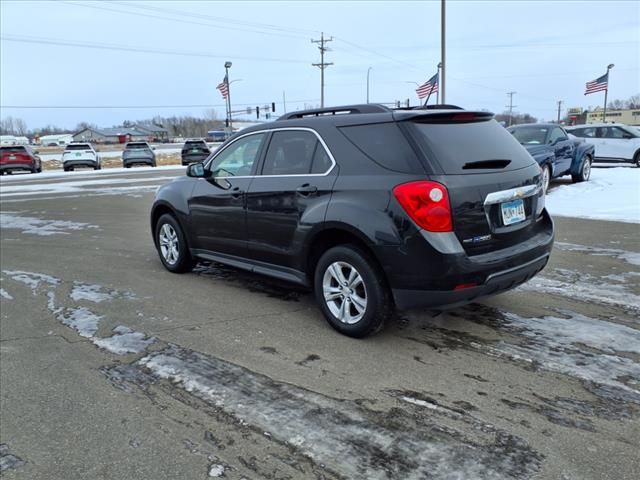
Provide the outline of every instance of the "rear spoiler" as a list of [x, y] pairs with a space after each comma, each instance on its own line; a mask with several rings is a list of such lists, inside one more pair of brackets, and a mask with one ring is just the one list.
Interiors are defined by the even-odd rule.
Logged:
[[490, 112], [458, 111], [453, 111], [431, 112], [427, 114], [408, 118], [406, 120], [417, 123], [425, 124], [430, 123], [440, 124], [447, 123], [472, 123], [488, 121], [494, 118], [494, 114]]

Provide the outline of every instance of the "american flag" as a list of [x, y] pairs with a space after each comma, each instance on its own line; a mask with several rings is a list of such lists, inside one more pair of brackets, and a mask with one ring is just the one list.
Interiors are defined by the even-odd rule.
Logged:
[[419, 86], [416, 90], [417, 96], [418, 94], [419, 99], [423, 99], [429, 95], [438, 92], [438, 75], [437, 73], [423, 84]]
[[226, 74], [224, 78], [221, 83], [217, 85], [216, 89], [218, 89], [224, 99], [228, 98], [229, 90], [228, 78]]
[[592, 81], [586, 83], [586, 89], [584, 95], [586, 95], [601, 91], [608, 90], [608, 71], [607, 73], [596, 79]]

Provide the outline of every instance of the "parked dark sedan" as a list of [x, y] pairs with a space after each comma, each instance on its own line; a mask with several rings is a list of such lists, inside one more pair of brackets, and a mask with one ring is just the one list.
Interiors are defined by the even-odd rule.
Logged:
[[29, 146], [15, 145], [17, 146], [4, 146], [0, 148], [0, 174], [9, 174], [15, 171], [23, 170], [33, 173], [38, 173], [42, 171], [42, 165], [40, 157], [37, 155], [37, 151], [35, 151]]
[[154, 242], [164, 267], [173, 272], [190, 271], [196, 259], [215, 261], [313, 288], [321, 310], [331, 326], [344, 334], [360, 338], [379, 330], [395, 308], [455, 306], [511, 289], [531, 278], [546, 266], [553, 243], [553, 223], [545, 208], [540, 168], [523, 147], [489, 113], [447, 109], [391, 110], [381, 105], [372, 104], [293, 112], [267, 124], [247, 128], [223, 144], [206, 162], [187, 166], [187, 174], [158, 189], [151, 213], [151, 226]]
[[594, 146], [568, 134], [563, 128], [556, 124], [525, 124], [509, 127], [508, 131], [524, 146], [542, 168], [544, 189], [547, 190], [551, 179], [567, 175], [571, 175], [573, 182], [580, 182], [589, 180], [594, 156]]

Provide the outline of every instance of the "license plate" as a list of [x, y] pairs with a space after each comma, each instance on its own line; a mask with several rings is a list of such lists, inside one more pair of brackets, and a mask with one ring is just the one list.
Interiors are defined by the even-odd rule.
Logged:
[[505, 226], [515, 224], [524, 221], [526, 218], [524, 207], [524, 203], [522, 199], [512, 201], [501, 204], [501, 209], [503, 222]]
[[10, 155], [9, 158], [11, 160], [16, 160], [16, 156], [14, 155]]
[[196, 148], [195, 148], [191, 150], [192, 153], [196, 154], [200, 151]]
[[75, 155], [76, 157], [80, 157], [81, 155], [81, 153], [76, 153]]

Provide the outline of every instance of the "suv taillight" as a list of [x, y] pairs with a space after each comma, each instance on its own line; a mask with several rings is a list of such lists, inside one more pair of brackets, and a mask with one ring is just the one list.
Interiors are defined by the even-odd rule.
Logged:
[[439, 183], [430, 181], [417, 181], [398, 185], [393, 190], [394, 196], [413, 221], [420, 227], [428, 231], [435, 232], [449, 232], [453, 231], [451, 210], [448, 196], [448, 192], [445, 186]]

